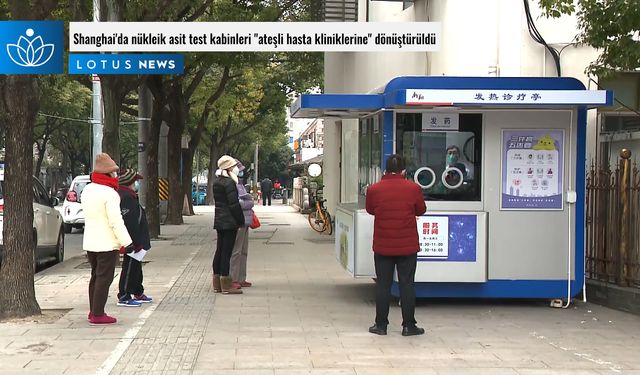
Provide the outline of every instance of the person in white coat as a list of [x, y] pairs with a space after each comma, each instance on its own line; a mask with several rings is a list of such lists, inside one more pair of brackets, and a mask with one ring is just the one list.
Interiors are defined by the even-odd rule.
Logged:
[[132, 242], [122, 217], [120, 207], [120, 197], [117, 191], [120, 184], [116, 172], [120, 169], [108, 154], [102, 153], [97, 155], [91, 175], [91, 183], [84, 188], [81, 195], [81, 202], [85, 217], [85, 226], [83, 240], [83, 248], [87, 253], [87, 257], [91, 266], [91, 278], [89, 284], [89, 303], [90, 311], [88, 317], [90, 323], [98, 325], [116, 323], [117, 319], [106, 314], [104, 310], [108, 297], [109, 289], [114, 277], [115, 269], [121, 247], [130, 247]]

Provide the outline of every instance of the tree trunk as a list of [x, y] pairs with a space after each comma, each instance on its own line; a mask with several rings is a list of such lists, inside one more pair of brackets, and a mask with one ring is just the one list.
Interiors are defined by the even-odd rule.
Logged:
[[23, 317], [41, 314], [40, 308], [35, 296], [34, 277], [33, 203], [32, 176], [24, 171], [33, 171], [33, 138], [35, 119], [39, 106], [35, 77], [26, 75], [10, 75], [0, 78], [0, 116], [4, 116], [6, 125], [5, 186], [4, 205], [4, 223], [3, 229], [4, 247], [4, 254], [0, 268], [0, 319]]
[[209, 167], [208, 171], [207, 196], [207, 205], [215, 205], [213, 194], [212, 186], [215, 175], [215, 171], [217, 170], [217, 161], [219, 157], [219, 150], [218, 145], [215, 141], [216, 136], [213, 136], [211, 142], [209, 150]]
[[193, 165], [193, 156], [189, 149], [182, 150], [183, 159], [183, 164], [182, 185], [183, 195], [186, 195], [188, 198], [188, 209], [189, 215], [194, 215], [193, 202], [191, 198], [192, 187]]
[[177, 123], [180, 121], [179, 116], [175, 116], [176, 121], [170, 126], [168, 137], [168, 175], [169, 189], [168, 210], [166, 224], [178, 225], [183, 224], [182, 212], [184, 200], [181, 178], [181, 155], [182, 127]]
[[69, 163], [71, 171], [72, 177], [73, 178], [75, 178], [77, 176], [76, 169], [76, 161], [75, 157], [71, 157], [70, 155], [69, 159]]
[[147, 182], [146, 211], [150, 234], [151, 238], [158, 238], [160, 234], [160, 213], [159, 190], [158, 155], [160, 131], [163, 117], [164, 105], [158, 98], [153, 101], [153, 110], [148, 133], [147, 154]]
[[42, 146], [38, 145], [38, 157], [36, 161], [36, 165], [34, 169], [34, 174], [35, 176], [39, 176], [42, 166], [47, 147], [47, 144], [49, 140], [49, 136], [45, 136], [43, 140]]
[[37, 177], [39, 176], [39, 173], [43, 159], [44, 158], [42, 148], [38, 142], [36, 141], [34, 144], [38, 154], [34, 165], [33, 172], [32, 174]]
[[120, 156], [119, 123], [122, 104], [122, 84], [118, 76], [106, 75], [100, 76], [104, 106], [104, 122], [103, 131], [102, 152], [107, 153], [119, 166], [120, 162]]

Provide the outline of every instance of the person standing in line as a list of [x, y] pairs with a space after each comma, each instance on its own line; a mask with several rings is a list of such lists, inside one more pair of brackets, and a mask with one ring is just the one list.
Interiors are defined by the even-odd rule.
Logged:
[[263, 202], [263, 206], [267, 206], [267, 201], [269, 206], [271, 205], [271, 198], [272, 193], [273, 185], [272, 181], [267, 177], [265, 177], [261, 182], [260, 186], [261, 190], [262, 198]]
[[82, 207], [85, 217], [85, 226], [83, 240], [83, 249], [87, 251], [87, 257], [91, 267], [91, 276], [88, 289], [90, 311], [88, 317], [90, 324], [116, 324], [117, 319], [106, 314], [104, 310], [108, 297], [109, 289], [114, 277], [115, 267], [118, 257], [118, 250], [124, 246], [132, 251], [132, 242], [122, 217], [120, 209], [120, 197], [117, 191], [119, 185], [117, 174], [119, 168], [108, 154], [102, 153], [97, 155], [91, 175], [91, 183], [84, 188], [81, 194]]
[[225, 294], [242, 294], [242, 289], [234, 288], [230, 274], [230, 261], [238, 230], [244, 223], [244, 217], [238, 196], [238, 179], [237, 174], [239, 173], [238, 162], [230, 156], [224, 154], [217, 162], [218, 167], [213, 182], [212, 187], [215, 204], [214, 227], [217, 233], [217, 241], [216, 250], [213, 261], [213, 286], [214, 292], [221, 292]]
[[244, 174], [245, 166], [239, 161], [237, 161], [238, 173], [239, 180], [237, 186], [239, 198], [239, 202], [244, 216], [244, 223], [238, 230], [231, 258], [230, 267], [230, 274], [232, 278], [234, 287], [238, 289], [242, 287], [251, 287], [252, 283], [246, 281], [248, 248], [248, 238], [249, 228], [253, 219], [253, 209], [254, 204], [252, 195], [247, 192], [244, 184]]
[[149, 250], [151, 247], [148, 225], [145, 212], [139, 201], [137, 184], [143, 177], [135, 171], [131, 169], [127, 169], [122, 172], [119, 178], [120, 185], [118, 190], [121, 200], [120, 206], [123, 219], [129, 234], [132, 239], [133, 249], [127, 253], [125, 248], [120, 248], [120, 253], [124, 255], [122, 261], [122, 266], [119, 283], [118, 306], [133, 307], [139, 306], [143, 303], [148, 303], [152, 302], [152, 298], [144, 294], [142, 262], [126, 254], [137, 253], [143, 250]]
[[366, 211], [374, 217], [373, 247], [376, 276], [376, 313], [375, 324], [369, 328], [369, 332], [380, 335], [387, 335], [388, 316], [391, 297], [390, 291], [393, 279], [394, 269], [397, 269], [403, 322], [402, 336], [424, 335], [424, 329], [416, 326], [415, 313], [415, 287], [414, 283], [419, 247], [419, 239], [415, 218], [425, 213], [426, 207], [420, 187], [413, 182], [406, 179], [405, 163], [401, 155], [393, 154], [387, 160], [385, 173], [380, 181], [367, 188], [366, 201]]

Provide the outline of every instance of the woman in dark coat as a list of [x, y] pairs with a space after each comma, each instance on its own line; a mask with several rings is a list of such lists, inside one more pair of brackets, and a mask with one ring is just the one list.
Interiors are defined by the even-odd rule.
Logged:
[[217, 245], [213, 263], [213, 284], [214, 292], [221, 292], [225, 294], [241, 294], [242, 290], [233, 287], [230, 275], [230, 261], [238, 230], [244, 223], [244, 218], [239, 201], [237, 186], [238, 179], [237, 175], [238, 171], [237, 160], [227, 155], [223, 155], [217, 162], [218, 168], [213, 181], [212, 188], [215, 204], [214, 228], [217, 232]]

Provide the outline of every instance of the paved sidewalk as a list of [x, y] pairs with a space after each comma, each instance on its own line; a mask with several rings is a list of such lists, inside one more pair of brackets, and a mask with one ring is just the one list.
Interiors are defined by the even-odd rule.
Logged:
[[144, 268], [145, 287], [156, 301], [139, 308], [115, 307], [116, 286], [114, 282], [107, 311], [120, 319], [116, 326], [92, 327], [86, 322], [88, 270], [84, 257], [76, 257], [36, 275], [37, 297], [46, 314], [38, 320], [0, 323], [0, 374], [105, 374], [202, 375], [206, 374], [269, 375], [310, 374], [317, 375], [434, 374], [640, 374], [640, 358], [637, 354], [640, 340], [640, 318], [579, 301], [566, 310], [548, 308], [545, 302], [431, 300], [418, 302], [417, 319], [428, 330], [425, 336], [405, 338], [400, 335], [400, 312], [397, 306], [391, 308], [389, 336], [373, 336], [366, 331], [375, 313], [372, 280], [351, 278], [336, 262], [332, 238], [313, 233], [304, 217], [285, 206], [256, 207], [263, 226], [250, 234], [249, 279], [255, 284], [239, 296], [213, 295], [211, 285], [211, 261], [215, 242], [211, 207], [198, 207], [198, 216], [186, 217], [184, 226], [162, 226], [164, 241], [155, 241]]

